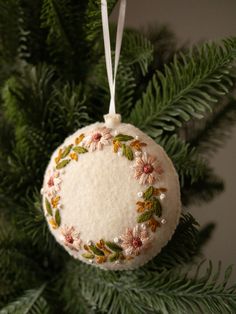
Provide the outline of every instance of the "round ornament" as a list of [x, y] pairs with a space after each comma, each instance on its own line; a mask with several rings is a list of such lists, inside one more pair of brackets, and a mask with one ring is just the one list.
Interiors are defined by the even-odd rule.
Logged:
[[105, 115], [105, 123], [96, 123], [83, 128], [67, 138], [64, 142], [53, 154], [46, 171], [42, 190], [44, 211], [51, 231], [55, 238], [73, 257], [85, 262], [107, 269], [115, 270], [134, 269], [144, 264], [154, 257], [170, 239], [178, 223], [181, 211], [180, 198], [180, 190], [178, 176], [171, 161], [163, 149], [148, 136], [132, 125], [120, 122], [120, 115]]
[[67, 138], [64, 142], [53, 154], [46, 171], [42, 190], [44, 211], [51, 231], [57, 241], [74, 257], [84, 262], [96, 265], [104, 269], [121, 270], [137, 268], [152, 259], [170, 239], [179, 220], [181, 210], [179, 180], [172, 163], [162, 148], [144, 133], [132, 125], [121, 123], [121, 116], [115, 113], [115, 97], [116, 75], [118, 67], [125, 18], [126, 0], [121, 0], [118, 22], [116, 41], [114, 74], [112, 69], [112, 65], [107, 4], [107, 0], [101, 0], [101, 9], [106, 65], [111, 98], [109, 109], [109, 114], [105, 116], [105, 123], [96, 123], [83, 128]]

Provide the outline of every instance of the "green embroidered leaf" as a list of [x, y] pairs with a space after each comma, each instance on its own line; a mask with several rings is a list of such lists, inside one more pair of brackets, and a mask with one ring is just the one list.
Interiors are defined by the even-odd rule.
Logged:
[[58, 226], [60, 226], [61, 222], [61, 218], [59, 210], [57, 209], [55, 213], [55, 220]]
[[152, 218], [154, 211], [152, 210], [148, 210], [150, 211], [147, 211], [143, 213], [139, 216], [137, 218], [137, 222], [140, 223], [150, 220]]
[[81, 146], [77, 146], [73, 148], [73, 152], [74, 151], [79, 154], [87, 153], [89, 151], [87, 149]]
[[133, 153], [132, 149], [128, 146], [126, 146], [126, 152], [125, 156], [126, 156], [128, 160], [133, 160], [134, 159], [133, 154]]
[[134, 159], [133, 154], [133, 153], [132, 149], [128, 146], [124, 144], [122, 144], [122, 153], [128, 160], [132, 160]]
[[89, 248], [95, 255], [100, 256], [104, 256], [104, 252], [102, 251], [93, 244], [89, 246]]
[[95, 257], [94, 254], [87, 252], [88, 253], [83, 253], [82, 256], [87, 259], [93, 259]]
[[73, 145], [72, 144], [70, 145], [64, 149], [64, 151], [62, 153], [61, 157], [62, 159], [66, 157], [70, 152]]
[[120, 246], [113, 242], [108, 241], [104, 243], [106, 244], [106, 246], [110, 249], [115, 252], [121, 252], [123, 250]]
[[50, 203], [46, 197], [45, 200], [45, 205], [47, 212], [51, 217], [53, 213], [52, 212], [51, 204]]
[[66, 159], [57, 164], [56, 169], [58, 169], [58, 170], [63, 168], [72, 160], [68, 159]]
[[125, 157], [126, 153], [126, 145], [124, 144], [122, 144], [122, 155], [124, 155]]
[[109, 261], [112, 262], [113, 262], [119, 259], [120, 255], [119, 253], [113, 253], [115, 254], [111, 254], [109, 257]]
[[152, 209], [153, 209], [156, 216], [160, 217], [162, 214], [162, 207], [160, 202], [156, 197], [153, 201], [153, 205]]
[[151, 186], [144, 192], [143, 196], [144, 200], [149, 200], [153, 194], [154, 192], [154, 188], [155, 187]]
[[118, 135], [114, 137], [115, 142], [116, 140], [119, 141], [124, 141], [124, 142], [134, 139], [134, 137], [132, 136], [127, 135], [123, 134], [118, 134]]

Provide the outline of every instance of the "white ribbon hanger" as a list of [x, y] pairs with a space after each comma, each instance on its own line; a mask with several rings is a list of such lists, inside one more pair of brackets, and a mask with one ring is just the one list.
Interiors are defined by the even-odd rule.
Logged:
[[111, 98], [110, 99], [109, 114], [116, 114], [115, 105], [115, 96], [116, 80], [116, 76], [119, 62], [122, 40], [125, 20], [126, 4], [126, 0], [121, 0], [120, 3], [118, 22], [117, 29], [116, 37], [115, 58], [114, 73], [113, 70], [112, 63], [111, 46], [110, 41], [109, 24], [108, 17], [107, 0], [101, 0], [102, 25], [103, 29], [103, 34], [105, 53], [106, 66], [110, 93]]

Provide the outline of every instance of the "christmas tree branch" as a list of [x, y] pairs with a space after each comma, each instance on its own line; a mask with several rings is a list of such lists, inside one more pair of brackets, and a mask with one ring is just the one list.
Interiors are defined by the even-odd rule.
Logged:
[[160, 271], [160, 269], [170, 269], [179, 265], [183, 265], [189, 263], [193, 261], [194, 257], [198, 256], [200, 250], [199, 243], [199, 235], [198, 224], [194, 218], [189, 214], [184, 214], [180, 219], [179, 225], [178, 225], [174, 234], [171, 241], [164, 247], [159, 255], [158, 255], [143, 268], [145, 269], [154, 271]]
[[171, 269], [184, 265], [197, 262], [202, 254], [201, 250], [204, 244], [209, 240], [214, 229], [214, 224], [209, 224], [204, 227], [200, 229], [198, 224], [191, 214], [183, 214], [177, 227], [172, 239], [162, 250], [155, 258], [142, 268], [151, 271], [158, 271], [166, 269]]
[[168, 155], [172, 160], [177, 170], [181, 184], [183, 187], [186, 180], [191, 182], [191, 184], [201, 179], [204, 175], [207, 169], [206, 162], [202, 158], [198, 156], [196, 149], [191, 147], [190, 144], [186, 143], [182, 140], [176, 135], [166, 136], [161, 138], [159, 137], [156, 139], [157, 143], [164, 147]]
[[[58, 245], [49, 232], [41, 206], [40, 189], [45, 168], [52, 152], [69, 133], [99, 119], [106, 113], [109, 100], [109, 93], [104, 64], [101, 23], [100, 0], [39, 0], [32, 1], [0, 0], [0, 84], [2, 91], [0, 110], [0, 261], [0, 307], [15, 300], [3, 309], [0, 313], [68, 313], [72, 314], [113, 313], [153, 313], [157, 314], [170, 313], [182, 314], [197, 313], [236, 313], [235, 286], [229, 287], [230, 267], [225, 273], [226, 277], [222, 282], [220, 267], [214, 272], [211, 264], [203, 275], [194, 275], [184, 268], [198, 260], [202, 247], [210, 236], [213, 229], [212, 223], [201, 230], [192, 216], [188, 214], [183, 215], [172, 239], [155, 259], [138, 270], [119, 272], [103, 271], [74, 260]], [[164, 29], [158, 28], [149, 35], [129, 30], [124, 35], [121, 59], [117, 79], [117, 108], [126, 122], [132, 122], [152, 136], [159, 144], [163, 145], [178, 171], [182, 185], [182, 198], [184, 206], [194, 202], [208, 201], [223, 189], [223, 183], [208, 167], [198, 153], [219, 146], [229, 133], [222, 130], [235, 122], [235, 107], [233, 103], [214, 105], [223, 95], [231, 93], [233, 80], [233, 71], [231, 67], [235, 59], [236, 39], [228, 39], [219, 44], [206, 44], [172, 57], [177, 48], [173, 35]], [[200, 118], [208, 114], [212, 116], [205, 125], [195, 133], [191, 124], [187, 125], [194, 136], [183, 141], [175, 134], [188, 121]], [[112, 0], [108, 2], [110, 13], [117, 0]]]
[[125, 32], [123, 41], [122, 56], [124, 58], [125, 62], [128, 66], [135, 66], [134, 70], [140, 69], [138, 70], [140, 71], [142, 76], [144, 76], [148, 73], [148, 69], [153, 60], [154, 47], [150, 40], [146, 37], [138, 32], [133, 30], [130, 30]]
[[154, 76], [142, 98], [137, 103], [130, 116], [130, 121], [137, 126], [150, 135], [155, 137], [163, 133], [163, 131], [172, 132], [177, 128], [181, 127], [182, 123], [194, 118], [202, 118], [205, 111], [210, 110], [213, 103], [218, 101], [219, 97], [228, 92], [228, 88], [232, 85], [232, 81], [230, 77], [230, 69], [236, 57], [236, 39], [234, 38], [223, 41], [221, 45], [211, 44], [204, 44], [202, 47], [191, 50], [185, 55], [181, 53], [179, 56], [175, 56], [173, 63], [165, 66], [164, 74], [158, 71]]
[[[19, 37], [19, 3], [15, 0], [11, 0], [7, 2], [2, 0], [0, 2], [0, 35], [1, 33], [0, 42], [0, 57], [1, 55], [0, 63], [1, 67], [6, 66], [12, 66], [13, 61], [16, 57], [18, 53]], [[1, 73], [1, 77], [5, 73]], [[6, 32], [6, 28], [7, 30], [9, 32]], [[6, 71], [7, 67], [5, 67]]]
[[11, 303], [5, 307], [1, 310], [0, 309], [0, 314], [11, 314], [15, 313], [24, 314], [37, 314], [41, 313], [46, 314], [50, 313], [50, 310], [47, 303], [43, 297], [42, 295], [45, 289], [46, 285], [45, 284], [38, 288], [39, 289], [34, 289], [26, 291], [23, 296], [22, 296], [15, 301]]
[[[201, 312], [206, 313], [232, 313], [236, 308], [235, 286], [227, 287], [228, 282], [233, 268], [229, 267], [225, 272], [223, 283], [218, 282], [221, 271], [220, 264], [214, 273], [211, 262], [204, 275], [199, 275], [199, 268], [194, 275], [190, 276], [187, 271], [176, 271], [176, 269], [171, 271], [153, 272], [142, 269], [138, 271], [128, 272], [123, 273], [106, 272], [78, 263], [69, 263], [66, 273], [67, 282], [73, 279], [73, 291], [77, 292], [74, 297], [81, 294], [93, 308], [99, 311], [110, 313], [138, 313], [178, 313], [184, 314]], [[69, 293], [70, 285], [63, 288]]]
[[230, 136], [232, 129], [236, 122], [236, 100], [232, 97], [226, 104], [221, 106], [211, 118], [205, 122], [205, 126], [199, 130], [196, 130], [196, 132], [192, 132], [190, 139], [191, 145], [197, 146], [200, 153], [215, 153], [225, 142]]
[[[86, 1], [88, 2], [86, 13], [86, 19], [87, 19], [85, 28], [86, 30], [86, 38], [89, 42], [93, 43], [99, 38], [100, 41], [101, 37], [101, 31], [102, 27], [101, 16], [101, 9], [100, 11], [101, 1], [99, 0], [90, 0]], [[111, 13], [115, 6], [117, 2], [117, 0], [111, 0], [107, 2], [109, 14], [110, 13]]]
[[[96, 120], [102, 120], [104, 112], [108, 112], [108, 106], [110, 98], [110, 92], [107, 80], [104, 80], [104, 76], [106, 76], [106, 69], [105, 60], [103, 56], [93, 69], [87, 83], [89, 84], [92, 94], [92, 98], [90, 99], [91, 107], [95, 108], [96, 113]], [[133, 103], [133, 99], [135, 92], [135, 79], [131, 67], [126, 64], [127, 63], [123, 64], [123, 59], [119, 65], [119, 72], [117, 73], [116, 86], [117, 93], [116, 100], [116, 107], [117, 111], [122, 115], [122, 118], [127, 119], [130, 113]], [[90, 114], [94, 116], [94, 112]]]

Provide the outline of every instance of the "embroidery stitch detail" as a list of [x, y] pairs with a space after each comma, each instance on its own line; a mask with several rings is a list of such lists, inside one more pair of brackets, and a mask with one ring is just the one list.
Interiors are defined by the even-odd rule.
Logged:
[[[160, 182], [163, 171], [162, 167], [156, 157], [150, 155], [146, 152], [143, 152], [143, 148], [146, 148], [147, 144], [143, 142], [137, 137], [119, 133], [114, 136], [111, 134], [111, 130], [105, 127], [101, 127], [91, 131], [88, 135], [81, 134], [76, 138], [74, 143], [59, 149], [55, 162], [55, 168], [49, 171], [49, 177], [43, 190], [46, 213], [49, 223], [54, 230], [60, 228], [63, 244], [71, 251], [81, 255], [84, 259], [97, 264], [127, 262], [133, 259], [147, 249], [149, 249], [152, 236], [160, 227], [166, 223], [166, 219], [162, 217], [162, 202], [166, 196], [167, 189], [160, 187], [158, 188], [153, 185]], [[71, 161], [79, 161], [79, 155], [97, 150], [101, 150], [105, 147], [110, 145], [113, 147], [113, 152], [128, 159], [130, 161], [134, 161], [134, 177], [142, 186], [147, 184], [147, 188], [143, 191], [138, 192], [136, 206], [137, 217], [136, 219], [137, 223], [133, 229], [129, 228], [121, 235], [115, 238], [114, 241], [100, 239], [98, 242], [90, 241], [85, 245], [81, 238], [80, 233], [75, 226], [61, 225], [61, 216], [60, 211], [63, 207], [60, 196], [61, 184], [62, 183], [61, 176], [64, 170]]]

